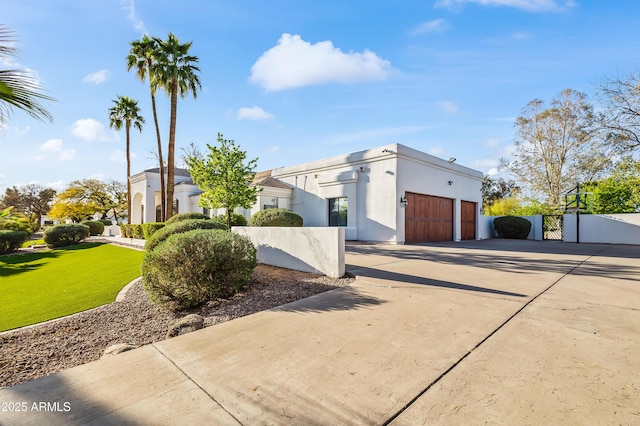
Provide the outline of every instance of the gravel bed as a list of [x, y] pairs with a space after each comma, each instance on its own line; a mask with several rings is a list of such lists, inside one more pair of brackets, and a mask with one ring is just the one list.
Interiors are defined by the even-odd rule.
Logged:
[[169, 327], [180, 318], [193, 312], [205, 317], [205, 327], [271, 308], [316, 294], [347, 285], [353, 281], [349, 278], [338, 279], [263, 265], [258, 265], [255, 270], [249, 288], [229, 299], [215, 301], [196, 309], [174, 313], [150, 302], [139, 280], [130, 287], [123, 301], [113, 303], [58, 320], [11, 332], [0, 335], [0, 387], [8, 387], [69, 368], [99, 359], [107, 347], [120, 342], [140, 346], [163, 340]]

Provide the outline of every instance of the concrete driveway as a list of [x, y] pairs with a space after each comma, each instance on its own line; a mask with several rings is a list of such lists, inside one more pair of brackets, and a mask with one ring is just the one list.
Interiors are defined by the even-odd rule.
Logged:
[[24, 412], [0, 410], [0, 424], [298, 424], [302, 425], [371, 424], [638, 424], [640, 415], [640, 246], [577, 245], [564, 243], [490, 240], [473, 242], [411, 246], [347, 245], [347, 270], [359, 278], [353, 285], [155, 344], [0, 391], [0, 408], [28, 407]]

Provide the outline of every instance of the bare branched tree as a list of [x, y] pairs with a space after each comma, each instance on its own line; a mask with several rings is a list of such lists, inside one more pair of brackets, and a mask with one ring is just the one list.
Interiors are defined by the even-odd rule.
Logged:
[[611, 165], [607, 146], [598, 132], [592, 106], [588, 101], [585, 94], [567, 88], [554, 99], [548, 109], [542, 100], [536, 99], [530, 102], [524, 109], [521, 116], [517, 118], [515, 125], [517, 129], [515, 144], [514, 159], [501, 159], [501, 168], [507, 170], [533, 194], [544, 197], [543, 201], [552, 206], [559, 206], [561, 195], [571, 189], [578, 182], [589, 181], [597, 178]]
[[606, 140], [615, 148], [623, 152], [640, 148], [640, 73], [636, 74], [631, 73], [624, 79], [619, 76], [611, 78], [600, 84], [597, 89], [600, 100], [607, 107], [598, 117], [598, 121], [605, 133]]

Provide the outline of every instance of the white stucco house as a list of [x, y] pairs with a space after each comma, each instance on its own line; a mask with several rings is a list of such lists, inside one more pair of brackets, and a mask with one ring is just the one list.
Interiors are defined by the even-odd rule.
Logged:
[[[275, 207], [288, 209], [302, 215], [305, 226], [321, 227], [336, 226], [344, 227], [346, 240], [374, 241], [403, 244], [408, 243], [476, 239], [478, 235], [477, 225], [482, 201], [481, 189], [483, 173], [425, 153], [400, 144], [392, 144], [380, 147], [258, 173], [254, 183], [263, 189], [251, 211], [238, 211], [248, 217], [259, 210]], [[150, 169], [130, 177], [132, 194], [132, 223], [155, 221], [160, 202], [158, 169]], [[186, 170], [176, 169], [175, 201], [178, 212], [197, 211], [213, 214], [220, 214], [198, 206], [200, 190], [192, 182]]]

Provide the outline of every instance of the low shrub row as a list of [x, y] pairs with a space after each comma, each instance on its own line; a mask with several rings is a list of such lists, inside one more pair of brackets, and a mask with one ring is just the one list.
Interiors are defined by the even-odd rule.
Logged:
[[22, 245], [29, 237], [29, 233], [19, 230], [0, 230], [0, 255], [11, 253], [17, 251]]
[[494, 227], [500, 238], [519, 239], [527, 239], [532, 226], [531, 222], [525, 218], [512, 216], [505, 216], [493, 219]]
[[284, 227], [303, 227], [303, 218], [299, 215], [293, 212], [279, 208], [262, 210], [251, 216], [250, 221], [250, 226], [263, 227], [267, 226]]
[[151, 300], [174, 310], [188, 309], [218, 298], [228, 298], [247, 285], [257, 262], [255, 248], [247, 237], [218, 229], [198, 229], [170, 235], [166, 240], [147, 253], [141, 265], [143, 284]]
[[104, 232], [105, 226], [104, 222], [102, 221], [95, 220], [91, 221], [84, 221], [80, 223], [83, 225], [88, 226], [90, 231], [90, 235], [100, 235]]
[[90, 235], [90, 227], [80, 224], [63, 224], [61, 225], [57, 225], [47, 229], [43, 235], [43, 239], [49, 248], [63, 247], [79, 243]]
[[185, 232], [197, 229], [210, 229], [227, 230], [226, 226], [210, 219], [189, 219], [187, 220], [175, 221], [171, 223], [169, 222], [162, 228], [156, 232], [146, 241], [145, 248], [148, 252], [154, 250], [157, 246], [166, 240], [171, 235]]

